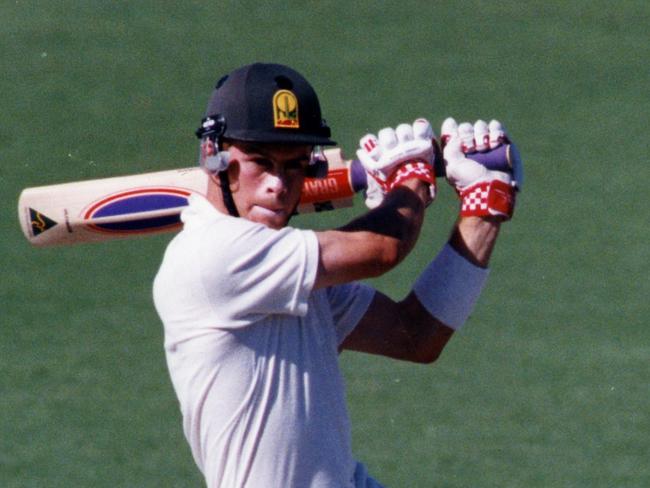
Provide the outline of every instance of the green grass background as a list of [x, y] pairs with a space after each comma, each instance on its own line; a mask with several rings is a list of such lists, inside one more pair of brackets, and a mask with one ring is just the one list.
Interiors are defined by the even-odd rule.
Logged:
[[[305, 74], [314, 83], [337, 142], [351, 155], [363, 133], [426, 115], [437, 127], [448, 114], [462, 120], [497, 117], [506, 123], [524, 155], [527, 178], [514, 221], [504, 226], [494, 258], [490, 281], [471, 320], [434, 366], [417, 366], [345, 352], [341, 359], [347, 380], [355, 453], [387, 487], [650, 487], [650, 389], [648, 152], [648, 80], [650, 5], [645, 1], [497, 1], [303, 2], [6, 1], [0, 2], [0, 265], [0, 487], [190, 487], [203, 485], [181, 433], [180, 415], [164, 363], [161, 326], [151, 303], [151, 282], [170, 235], [62, 248], [32, 249], [21, 235], [16, 216], [17, 197], [24, 187], [195, 165], [196, 151], [194, 132], [216, 78], [240, 65], [257, 60], [287, 63]], [[372, 283], [396, 299], [407, 293], [415, 276], [444, 243], [457, 210], [453, 194], [443, 186], [439, 200], [430, 208], [421, 240], [403, 266]], [[301, 217], [295, 225], [320, 228], [339, 224], [364, 209], [360, 199], [352, 210]]]

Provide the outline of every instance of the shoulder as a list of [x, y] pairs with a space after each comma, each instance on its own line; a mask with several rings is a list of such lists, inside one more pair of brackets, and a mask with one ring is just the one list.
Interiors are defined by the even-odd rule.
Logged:
[[218, 211], [204, 197], [192, 196], [189, 201], [189, 206], [181, 213], [181, 219], [184, 225], [183, 229], [176, 240], [178, 246], [190, 247], [197, 251], [212, 256], [231, 253], [240, 254], [247, 251], [263, 252], [267, 248], [280, 244], [284, 245], [288, 242], [303, 242], [316, 241], [315, 233], [311, 231], [300, 230], [291, 227], [275, 230], [264, 225], [241, 218], [236, 218]]
[[159, 297], [172, 297], [174, 303], [183, 302], [182, 306], [187, 308], [189, 304], [200, 303], [223, 323], [249, 324], [271, 314], [305, 315], [309, 298], [312, 291], [318, 266], [318, 242], [314, 232], [288, 228], [277, 230], [243, 219], [222, 214], [214, 209], [205, 208], [196, 213], [188, 212], [183, 215], [185, 226], [169, 245], [154, 284], [155, 291]]
[[288, 278], [292, 274], [312, 278], [316, 273], [318, 262], [318, 241], [314, 231], [302, 230], [289, 227], [277, 230], [242, 218], [237, 218], [221, 213], [203, 198], [191, 200], [189, 207], [182, 214], [184, 228], [169, 245], [164, 259], [175, 264], [176, 271], [182, 274], [190, 273], [199, 275], [206, 286], [212, 286], [219, 282], [225, 286], [227, 281], [233, 290], [239, 286], [249, 286], [255, 281], [273, 282], [272, 275]]

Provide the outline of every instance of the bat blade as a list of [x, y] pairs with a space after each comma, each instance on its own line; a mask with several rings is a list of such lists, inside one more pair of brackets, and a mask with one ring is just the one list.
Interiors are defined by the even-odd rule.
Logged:
[[[21, 193], [18, 204], [18, 213], [22, 231], [31, 244], [38, 246], [65, 245], [130, 237], [177, 230], [181, 227], [180, 212], [188, 205], [188, 199], [192, 194], [205, 195], [208, 187], [208, 175], [199, 167], [156, 172], [28, 188]], [[359, 190], [352, 185], [350, 169], [352, 162], [344, 160], [340, 148], [325, 151], [331, 168], [325, 179], [306, 179], [297, 213], [327, 210], [352, 206], [354, 192]]]
[[20, 196], [18, 206], [19, 218], [24, 235], [34, 246], [41, 246], [90, 242], [175, 230], [180, 226], [179, 214], [191, 194], [205, 195], [207, 188], [208, 176], [198, 168], [181, 169], [44, 186], [24, 189]]

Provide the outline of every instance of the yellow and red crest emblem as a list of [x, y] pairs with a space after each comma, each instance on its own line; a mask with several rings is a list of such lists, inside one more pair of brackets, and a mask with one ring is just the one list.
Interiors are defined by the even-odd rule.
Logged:
[[273, 95], [274, 126], [277, 128], [299, 128], [298, 105], [298, 101], [294, 93], [288, 90], [279, 90]]

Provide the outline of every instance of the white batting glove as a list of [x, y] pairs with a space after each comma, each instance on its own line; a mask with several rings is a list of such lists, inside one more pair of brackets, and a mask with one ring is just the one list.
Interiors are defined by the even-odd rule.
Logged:
[[433, 172], [434, 151], [433, 144], [435, 137], [432, 127], [426, 119], [416, 119], [413, 124], [401, 124], [394, 129], [390, 128], [385, 128], [379, 131], [377, 136], [369, 133], [360, 139], [360, 147], [357, 151], [357, 156], [369, 176], [366, 194], [366, 206], [373, 208], [380, 204], [385, 194], [396, 186], [411, 178], [419, 178], [429, 183], [431, 190], [431, 198], [435, 198], [435, 176]]
[[382, 202], [386, 193], [374, 177], [368, 176], [367, 179], [367, 186], [364, 191], [365, 201], [366, 206], [370, 209], [373, 209], [379, 206]]
[[492, 120], [489, 125], [480, 119], [473, 125], [466, 122], [459, 124], [451, 117], [442, 122], [441, 136], [447, 180], [457, 191], [461, 199], [461, 216], [499, 216], [509, 220], [514, 210], [515, 192], [518, 182], [513, 179], [514, 165], [520, 171], [521, 163], [514, 147], [510, 142], [500, 121]]

